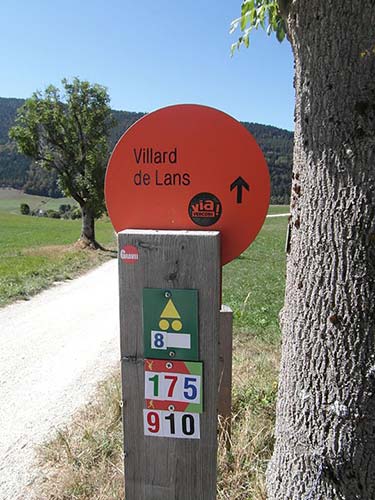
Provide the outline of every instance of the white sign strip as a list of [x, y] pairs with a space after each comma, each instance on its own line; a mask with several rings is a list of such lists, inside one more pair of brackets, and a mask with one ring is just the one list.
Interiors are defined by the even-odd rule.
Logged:
[[178, 348], [191, 349], [191, 335], [186, 333], [175, 333], [159, 331], [151, 330], [151, 349], [158, 349], [165, 350], [168, 348]]
[[191, 347], [191, 336], [190, 334], [180, 333], [177, 334], [173, 333], [167, 333], [167, 342], [168, 348], [181, 348], [190, 349]]

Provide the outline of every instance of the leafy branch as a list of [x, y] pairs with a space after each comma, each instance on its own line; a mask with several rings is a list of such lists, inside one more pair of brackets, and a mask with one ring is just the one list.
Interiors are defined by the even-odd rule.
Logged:
[[241, 7], [241, 16], [231, 22], [230, 30], [230, 34], [235, 32], [239, 27], [242, 33], [237, 42], [231, 44], [231, 55], [242, 45], [249, 47], [249, 39], [251, 31], [260, 27], [266, 31], [268, 35], [275, 33], [278, 41], [281, 42], [284, 40], [286, 33], [286, 25], [280, 9], [280, 5], [278, 0], [244, 0]]

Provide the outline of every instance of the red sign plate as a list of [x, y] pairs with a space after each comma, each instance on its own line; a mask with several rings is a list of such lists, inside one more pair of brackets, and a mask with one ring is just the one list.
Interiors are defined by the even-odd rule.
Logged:
[[221, 232], [222, 264], [227, 263], [242, 253], [255, 238], [263, 224], [269, 206], [270, 186], [268, 169], [263, 155], [253, 136], [237, 121], [223, 112], [202, 105], [175, 105], [158, 110], [145, 116], [128, 129], [116, 146], [109, 161], [105, 185], [106, 203], [110, 217], [116, 231], [127, 229], [206, 230], [217, 230]]

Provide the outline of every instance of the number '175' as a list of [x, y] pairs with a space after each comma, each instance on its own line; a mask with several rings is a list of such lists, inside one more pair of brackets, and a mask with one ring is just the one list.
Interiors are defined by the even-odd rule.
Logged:
[[[195, 376], [191, 375], [159, 373], [155, 374], [148, 372], [146, 376], [148, 381], [151, 383], [151, 387], [146, 388], [146, 397], [164, 399], [192, 402], [192, 401], [196, 402], [200, 395], [200, 376]], [[149, 392], [150, 389], [151, 395]]]

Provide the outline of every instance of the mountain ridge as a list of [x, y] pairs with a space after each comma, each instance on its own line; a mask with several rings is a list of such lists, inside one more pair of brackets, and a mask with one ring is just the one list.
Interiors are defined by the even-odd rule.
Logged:
[[[30, 194], [36, 194], [55, 197], [61, 196], [57, 183], [56, 175], [52, 172], [48, 172], [35, 165], [33, 161], [17, 152], [15, 144], [9, 140], [8, 133], [15, 120], [17, 109], [24, 103], [26, 99], [0, 97], [0, 186], [21, 189]], [[271, 180], [271, 203], [278, 204], [289, 203], [291, 184], [291, 177], [293, 138], [293, 132], [270, 125], [266, 125], [250, 122], [241, 122], [255, 138], [266, 158], [269, 168]], [[109, 140], [111, 150], [125, 131], [134, 123], [147, 113], [112, 110], [117, 123], [111, 132]]]

